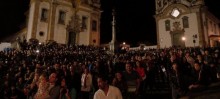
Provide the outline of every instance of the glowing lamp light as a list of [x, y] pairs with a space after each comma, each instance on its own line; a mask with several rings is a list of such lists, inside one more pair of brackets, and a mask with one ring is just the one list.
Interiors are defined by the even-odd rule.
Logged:
[[184, 37], [182, 37], [182, 40], [185, 41], [187, 39]]

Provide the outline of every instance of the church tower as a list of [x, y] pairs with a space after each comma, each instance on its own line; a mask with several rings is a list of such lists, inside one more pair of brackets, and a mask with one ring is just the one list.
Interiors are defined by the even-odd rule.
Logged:
[[[219, 23], [220, 21], [212, 14], [208, 11], [206, 6], [204, 0], [155, 0], [156, 8], [156, 15], [155, 15], [157, 31], [157, 39], [158, 47], [161, 48], [169, 47], [174, 46], [189, 47], [202, 46], [200, 47], [211, 46], [215, 46], [219, 44], [219, 34], [220, 36], [219, 29]], [[215, 35], [215, 37], [211, 36]]]
[[55, 41], [60, 44], [89, 45], [100, 45], [100, 19], [101, 15], [100, 4], [100, 0], [31, 0], [30, 3], [28, 22], [27, 29], [27, 37], [26, 35], [27, 40], [32, 39], [36, 39], [40, 41], [38, 42], [46, 43], [49, 41]]

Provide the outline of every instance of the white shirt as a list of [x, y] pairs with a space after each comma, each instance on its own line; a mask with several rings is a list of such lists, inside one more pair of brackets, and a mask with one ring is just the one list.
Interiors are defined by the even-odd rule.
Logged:
[[123, 99], [121, 94], [120, 90], [116, 87], [109, 85], [109, 87], [107, 95], [105, 95], [104, 91], [100, 89], [96, 91], [94, 95], [94, 99]]
[[[81, 91], [86, 91], [86, 92], [89, 92], [91, 90], [91, 87], [92, 87], [92, 75], [89, 73], [87, 75], [84, 73], [82, 74], [82, 77], [81, 77]], [[84, 83], [86, 84], [86, 87], [84, 87]], [[85, 82], [85, 79], [86, 79], [86, 82]], [[85, 77], [86, 77], [86, 78]]]

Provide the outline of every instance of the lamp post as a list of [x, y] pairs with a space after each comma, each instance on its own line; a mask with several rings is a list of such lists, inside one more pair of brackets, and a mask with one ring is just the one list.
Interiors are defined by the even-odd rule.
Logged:
[[185, 42], [186, 38], [184, 36], [181, 38], [184, 44], [183, 43], [182, 47], [185, 47]]

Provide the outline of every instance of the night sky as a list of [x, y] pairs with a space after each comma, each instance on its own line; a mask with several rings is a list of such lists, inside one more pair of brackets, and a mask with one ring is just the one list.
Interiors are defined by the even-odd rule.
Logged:
[[[156, 31], [155, 26], [156, 28], [155, 20], [153, 16], [155, 13], [155, 1], [153, 0], [101, 0], [102, 5], [101, 6], [103, 13], [102, 11], [101, 22], [101, 43], [107, 43], [111, 41], [111, 35], [112, 29], [111, 25], [112, 17], [112, 8], [114, 7], [116, 11], [116, 38], [118, 42], [122, 42], [124, 41], [135, 46], [136, 46], [140, 43], [156, 44]], [[1, 23], [0, 34], [0, 41], [4, 38], [20, 30], [20, 28], [25, 22], [25, 16], [24, 14], [27, 10], [29, 6], [29, 0], [3, 0], [0, 4], [1, 13], [0, 16]], [[217, 0], [205, 0], [206, 4], [207, 5], [209, 10], [220, 19], [220, 12], [218, 11], [220, 8], [218, 5], [220, 5], [220, 3], [217, 3]]]

